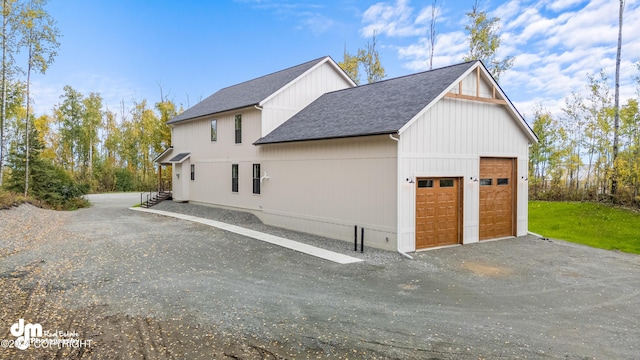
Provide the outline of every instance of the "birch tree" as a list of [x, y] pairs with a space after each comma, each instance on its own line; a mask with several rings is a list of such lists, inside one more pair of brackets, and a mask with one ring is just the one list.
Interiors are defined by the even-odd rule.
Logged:
[[514, 58], [509, 56], [503, 59], [497, 59], [497, 52], [501, 42], [499, 34], [500, 24], [500, 18], [496, 17], [489, 18], [486, 12], [480, 10], [480, 5], [478, 0], [474, 4], [471, 12], [465, 13], [470, 23], [464, 27], [469, 35], [469, 53], [463, 59], [463, 61], [481, 60], [495, 79], [498, 80], [501, 74], [510, 69], [513, 65]]
[[20, 13], [20, 26], [21, 36], [18, 45], [26, 49], [27, 53], [27, 66], [26, 97], [25, 138], [26, 159], [24, 195], [27, 196], [29, 187], [29, 152], [30, 98], [30, 79], [32, 71], [36, 71], [43, 74], [53, 62], [60, 44], [57, 39], [60, 35], [53, 19], [44, 9], [47, 0], [30, 0], [22, 9]]

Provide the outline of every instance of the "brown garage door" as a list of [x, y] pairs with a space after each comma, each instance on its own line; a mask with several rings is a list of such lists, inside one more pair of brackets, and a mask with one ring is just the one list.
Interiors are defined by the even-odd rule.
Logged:
[[421, 249], [438, 246], [457, 244], [459, 243], [459, 180], [456, 178], [421, 178], [417, 180], [416, 199], [416, 249]]
[[515, 227], [514, 223], [515, 215], [515, 197], [514, 192], [515, 188], [514, 159], [508, 158], [480, 158], [480, 217], [479, 234], [480, 240], [490, 239], [515, 235]]

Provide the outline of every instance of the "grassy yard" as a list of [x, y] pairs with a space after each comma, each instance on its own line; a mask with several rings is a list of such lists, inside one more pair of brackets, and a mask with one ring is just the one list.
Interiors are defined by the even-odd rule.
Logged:
[[604, 205], [592, 203], [568, 202], [555, 202], [529, 201], [529, 230], [549, 238], [560, 239], [608, 250], [618, 250], [626, 252], [640, 254], [640, 214], [629, 210], [614, 208]]

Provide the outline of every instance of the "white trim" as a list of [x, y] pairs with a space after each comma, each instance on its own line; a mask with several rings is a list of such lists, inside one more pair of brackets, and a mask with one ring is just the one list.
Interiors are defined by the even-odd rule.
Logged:
[[274, 92], [264, 99], [258, 103], [258, 106], [263, 106], [270, 100], [275, 97], [302, 78], [314, 71], [323, 65], [328, 62], [341, 77], [349, 82], [353, 87], [357, 86], [335, 62], [328, 56], [327, 56], [309, 69], [301, 74], [297, 77]]
[[[489, 73], [480, 60], [478, 61], [459, 77], [447, 88], [442, 92], [432, 101], [426, 106], [399, 130], [398, 133], [401, 134], [412, 125], [428, 111], [433, 106], [439, 101], [465, 78], [478, 67], [482, 70], [483, 78], [494, 86], [500, 96], [506, 101], [507, 107], [511, 116], [517, 120], [521, 129], [526, 133], [531, 143], [537, 143], [538, 141], [536, 136], [516, 109], [497, 83]], [[469, 101], [467, 100], [462, 100], [450, 99], [453, 101]]]

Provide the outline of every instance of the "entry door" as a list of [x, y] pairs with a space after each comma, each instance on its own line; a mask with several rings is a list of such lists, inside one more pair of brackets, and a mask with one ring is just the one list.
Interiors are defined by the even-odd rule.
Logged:
[[458, 178], [421, 178], [417, 180], [416, 197], [416, 249], [421, 249], [438, 246], [459, 244], [459, 188], [460, 184]]
[[491, 239], [516, 235], [514, 222], [515, 216], [515, 186], [514, 159], [510, 158], [480, 158], [480, 213], [479, 236], [480, 240]]

